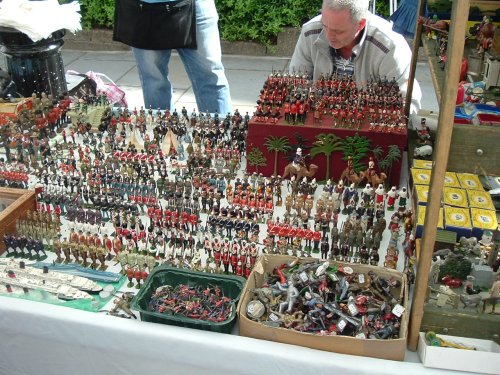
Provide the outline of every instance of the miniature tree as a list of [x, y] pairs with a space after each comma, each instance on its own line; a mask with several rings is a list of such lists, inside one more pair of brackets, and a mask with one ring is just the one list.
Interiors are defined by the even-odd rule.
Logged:
[[342, 144], [341, 139], [334, 134], [327, 134], [321, 133], [316, 136], [317, 140], [313, 144], [311, 151], [311, 156], [315, 156], [321, 153], [326, 156], [326, 166], [325, 179], [329, 181], [330, 175], [330, 159], [331, 155], [334, 151], [338, 151], [342, 150]]
[[463, 259], [457, 258], [447, 257], [444, 263], [440, 266], [439, 275], [439, 280], [446, 276], [450, 276], [453, 278], [458, 278], [464, 281], [470, 273], [472, 268], [472, 264], [468, 259], [462, 258]]
[[255, 168], [255, 169], [258, 174], [258, 167], [267, 165], [267, 160], [260, 148], [256, 147], [253, 147], [247, 155], [247, 160], [250, 166], [256, 167]]
[[372, 151], [374, 155], [377, 160], [378, 165], [381, 171], [385, 173], [389, 179], [393, 163], [401, 159], [401, 151], [398, 146], [394, 145], [389, 145], [387, 155], [383, 158], [383, 152], [382, 147], [378, 146], [374, 149]]
[[269, 152], [273, 152], [273, 150], [275, 154], [274, 163], [274, 175], [277, 175], [278, 157], [278, 153], [284, 153], [290, 150], [291, 148], [288, 137], [285, 136], [281, 137], [271, 136], [267, 138], [264, 144]]
[[342, 142], [343, 160], [347, 161], [348, 157], [351, 156], [353, 161], [353, 166], [355, 171], [358, 172], [365, 169], [365, 165], [360, 161], [367, 156], [370, 146], [371, 140], [364, 136], [360, 136], [357, 132], [353, 137], [347, 136]]

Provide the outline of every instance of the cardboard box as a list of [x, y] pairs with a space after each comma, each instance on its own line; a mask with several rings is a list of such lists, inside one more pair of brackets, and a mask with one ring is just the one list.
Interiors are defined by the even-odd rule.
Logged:
[[416, 205], [426, 205], [428, 200], [429, 186], [427, 185], [414, 185], [414, 190], [413, 194], [415, 201]]
[[414, 185], [428, 185], [430, 184], [431, 174], [431, 170], [427, 169], [425, 169], [411, 168], [411, 172], [412, 180]]
[[480, 190], [484, 190], [479, 178], [476, 174], [464, 173], [457, 173], [457, 177], [460, 183], [460, 185], [463, 189]]
[[413, 168], [420, 169], [428, 169], [428, 170], [432, 169], [433, 163], [432, 161], [427, 160], [413, 159]]
[[469, 208], [466, 191], [464, 189], [448, 187], [443, 187], [443, 204], [456, 207]]
[[[406, 345], [409, 313], [408, 308], [408, 299], [406, 278], [398, 271], [365, 265], [355, 264], [348, 264], [357, 272], [366, 273], [370, 270], [374, 270], [377, 274], [387, 277], [394, 277], [403, 283], [400, 291], [405, 309], [402, 316], [399, 338], [388, 340], [366, 339], [343, 336], [323, 336], [315, 334], [301, 332], [283, 328], [270, 327], [258, 322], [249, 319], [246, 314], [246, 306], [253, 297], [253, 293], [249, 290], [263, 286], [266, 273], [270, 273], [277, 266], [297, 258], [279, 255], [263, 255], [258, 260], [248, 280], [238, 307], [240, 335], [244, 336], [307, 347], [332, 352], [393, 360], [404, 360]], [[313, 258], [305, 258], [304, 261], [313, 261]]]
[[472, 232], [472, 222], [470, 217], [470, 213], [468, 208], [453, 207], [449, 206], [444, 206], [444, 222], [446, 230], [454, 231], [458, 235], [459, 239], [461, 236], [470, 237]]
[[480, 190], [466, 190], [467, 196], [469, 203], [470, 207], [485, 209], [490, 210], [495, 210], [495, 208], [491, 196], [488, 192]]
[[445, 187], [449, 187], [460, 188], [461, 186], [458, 179], [457, 174], [453, 172], [445, 172], [445, 180], [444, 185]]
[[[426, 206], [420, 205], [419, 207], [418, 205], [417, 219], [417, 223], [415, 233], [415, 238], [421, 238], [423, 235], [424, 227], [424, 223], [426, 210]], [[443, 208], [440, 208], [438, 216], [438, 221], [437, 228], [440, 229], [444, 229], [443, 210]]]
[[496, 212], [493, 210], [488, 210], [476, 208], [472, 208], [470, 209], [472, 224], [472, 235], [480, 240], [484, 230], [489, 230], [493, 231], [497, 230], [498, 226], [498, 220], [496, 216]]
[[418, 354], [424, 366], [452, 370], [473, 372], [475, 373], [496, 374], [500, 374], [500, 346], [493, 341], [443, 335], [439, 335], [440, 338], [469, 346], [473, 346], [477, 350], [469, 350], [431, 346], [427, 344], [424, 332], [419, 332]]

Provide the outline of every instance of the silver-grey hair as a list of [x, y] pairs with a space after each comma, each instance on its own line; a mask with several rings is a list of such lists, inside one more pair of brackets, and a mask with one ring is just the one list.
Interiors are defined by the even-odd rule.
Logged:
[[369, 0], [323, 0], [323, 7], [328, 8], [334, 10], [348, 10], [354, 23], [360, 23], [361, 19], [366, 18], [368, 10], [369, 4]]

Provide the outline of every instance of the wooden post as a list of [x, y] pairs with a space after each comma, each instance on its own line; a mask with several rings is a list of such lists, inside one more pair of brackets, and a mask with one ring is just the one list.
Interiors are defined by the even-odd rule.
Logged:
[[417, 16], [416, 28], [413, 41], [413, 48], [411, 61], [410, 66], [410, 70], [405, 101], [405, 115], [408, 119], [410, 110], [412, 94], [414, 83], [419, 47], [421, 42], [422, 26], [418, 21], [418, 18], [424, 14], [425, 4], [425, 0], [419, 0]]
[[417, 348], [418, 338], [423, 315], [423, 309], [437, 228], [439, 212], [441, 205], [441, 199], [451, 142], [453, 127], [455, 106], [459, 80], [460, 69], [464, 48], [466, 26], [469, 10], [469, 0], [453, 1], [451, 21], [447, 52], [447, 60], [443, 90], [443, 94], [441, 98], [437, 132], [432, 174], [429, 190], [429, 197], [424, 224], [424, 232], [421, 244], [421, 249], [417, 272], [417, 276], [410, 315], [410, 321], [408, 343], [408, 348], [414, 352]]

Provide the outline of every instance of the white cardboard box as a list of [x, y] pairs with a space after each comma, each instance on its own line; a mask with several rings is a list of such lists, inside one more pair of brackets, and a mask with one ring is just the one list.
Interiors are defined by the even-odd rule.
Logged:
[[500, 346], [493, 341], [443, 335], [438, 335], [440, 338], [469, 346], [475, 347], [477, 350], [467, 350], [443, 347], [439, 347], [427, 345], [424, 332], [419, 332], [418, 354], [424, 366], [453, 370], [492, 374], [496, 375], [500, 374]]

